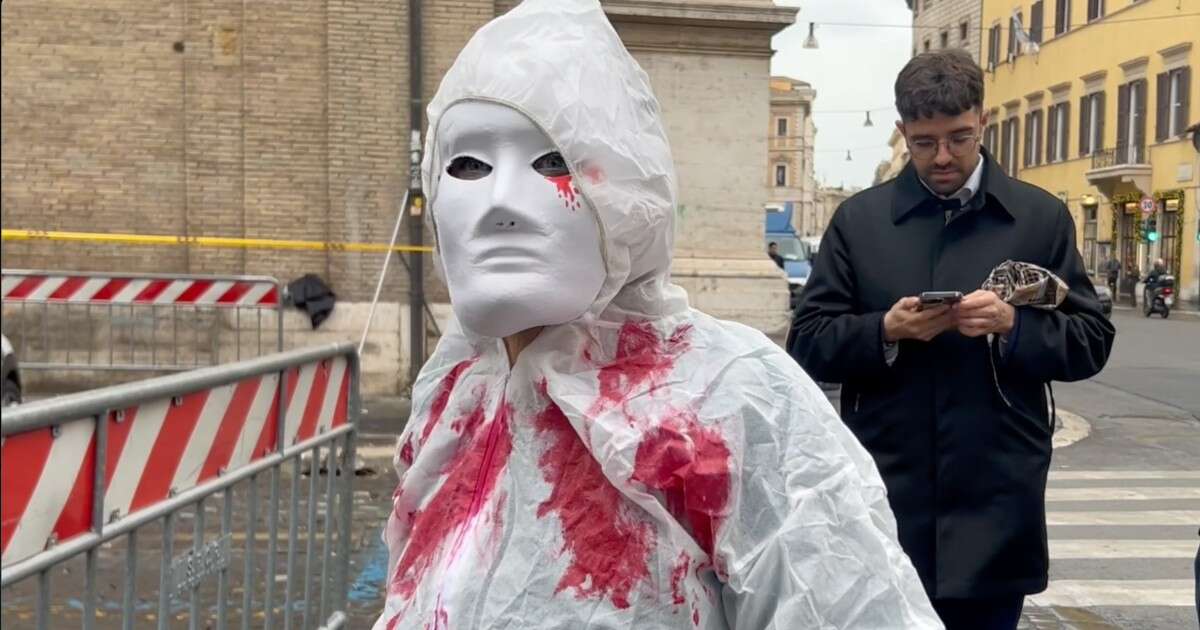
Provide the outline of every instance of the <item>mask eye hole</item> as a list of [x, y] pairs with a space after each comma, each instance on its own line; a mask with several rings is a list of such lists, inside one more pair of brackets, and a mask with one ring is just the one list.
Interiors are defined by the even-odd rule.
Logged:
[[532, 168], [540, 174], [546, 177], [557, 177], [570, 174], [563, 156], [558, 152], [550, 152], [536, 159], [532, 164]]
[[468, 156], [461, 156], [453, 159], [446, 169], [446, 173], [455, 178], [463, 180], [476, 180], [484, 178], [492, 172], [492, 166], [475, 158]]

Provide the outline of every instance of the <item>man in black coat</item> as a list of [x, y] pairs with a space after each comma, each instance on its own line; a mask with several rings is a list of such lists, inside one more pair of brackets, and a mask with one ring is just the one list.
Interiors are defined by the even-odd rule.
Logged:
[[[874, 458], [884, 478], [904, 549], [910, 556], [937, 611], [949, 628], [1015, 628], [1025, 595], [1045, 590], [1049, 576], [1044, 497], [1054, 422], [1047, 395], [1049, 382], [1087, 379], [1104, 368], [1114, 337], [1076, 248], [1074, 223], [1062, 201], [1038, 188], [1008, 177], [978, 142], [987, 117], [982, 113], [983, 77], [979, 67], [961, 50], [926, 53], [911, 60], [896, 80], [896, 103], [912, 160], [897, 178], [856, 195], [840, 205], [827, 230], [788, 338], [789, 351], [815, 379], [842, 383], [842, 417]], [[1014, 308], [989, 291], [979, 290], [993, 268], [1009, 259], [1039, 265], [1066, 281], [1070, 290], [1058, 309]], [[959, 291], [966, 296], [957, 304], [923, 308], [917, 296], [926, 291]]]

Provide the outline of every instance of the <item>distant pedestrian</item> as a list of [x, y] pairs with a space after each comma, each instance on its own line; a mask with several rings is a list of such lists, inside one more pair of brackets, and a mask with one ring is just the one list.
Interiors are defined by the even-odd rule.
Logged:
[[778, 252], [778, 242], [770, 242], [768, 246], [768, 255], [780, 269], [785, 269], [784, 259]]
[[[981, 69], [964, 50], [949, 50], [917, 55], [901, 72], [894, 86], [901, 130], [912, 158], [897, 178], [851, 197], [838, 208], [826, 232], [789, 334], [788, 349], [815, 379], [842, 383], [841, 412], [844, 420], [873, 456], [885, 480], [904, 550], [909, 554], [939, 615], [950, 629], [1015, 629], [1025, 595], [1044, 591], [1049, 580], [1044, 498], [1054, 422], [1046, 394], [1050, 381], [1076, 381], [1096, 375], [1106, 363], [1116, 333], [1104, 315], [1075, 243], [1075, 224], [1062, 201], [1039, 188], [1008, 177], [978, 141], [988, 118], [982, 108], [984, 85]], [[997, 267], [1009, 259], [1042, 267], [1044, 288], [1060, 289], [1054, 275], [1070, 287], [1058, 308], [1013, 307], [992, 291], [978, 290]], [[966, 293], [958, 304], [924, 307], [917, 295], [927, 291]]]
[[1107, 284], [1111, 294], [1115, 299], [1118, 294], [1118, 286], [1121, 269], [1121, 263], [1115, 256], [1111, 256], [1105, 264], [1103, 269], [1105, 273]]

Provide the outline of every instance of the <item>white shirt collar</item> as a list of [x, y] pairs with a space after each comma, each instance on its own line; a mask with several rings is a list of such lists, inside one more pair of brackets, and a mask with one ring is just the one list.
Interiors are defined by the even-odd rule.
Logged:
[[965, 183], [960, 189], [951, 195], [947, 196], [942, 195], [936, 192], [921, 179], [921, 183], [936, 197], [944, 200], [957, 199], [965, 206], [971, 199], [978, 190], [980, 186], [984, 164], [984, 158], [982, 154], [979, 154], [977, 165], [974, 170]]

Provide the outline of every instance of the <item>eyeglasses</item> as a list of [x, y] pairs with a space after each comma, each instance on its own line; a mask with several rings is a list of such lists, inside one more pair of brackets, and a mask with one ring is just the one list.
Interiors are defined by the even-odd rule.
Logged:
[[950, 154], [955, 157], [964, 157], [974, 150], [980, 138], [977, 134], [965, 133], [952, 136], [946, 140], [927, 138], [920, 138], [907, 141], [911, 156], [920, 159], [929, 159], [936, 156], [941, 144], [945, 144]]

